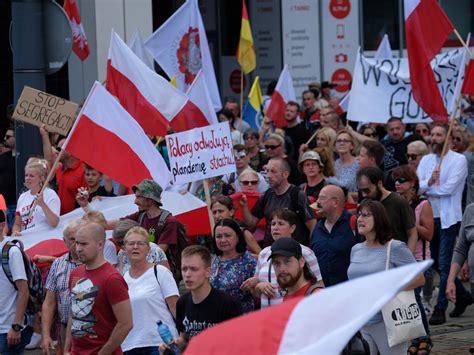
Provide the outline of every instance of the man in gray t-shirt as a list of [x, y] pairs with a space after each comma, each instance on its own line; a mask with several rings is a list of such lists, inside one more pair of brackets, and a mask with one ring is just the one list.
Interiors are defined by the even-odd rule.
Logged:
[[290, 173], [290, 168], [287, 162], [281, 158], [271, 158], [267, 165], [267, 175], [270, 187], [259, 199], [250, 212], [245, 195], [241, 198], [241, 203], [243, 207], [244, 221], [250, 229], [254, 229], [259, 220], [265, 216], [266, 222], [264, 242], [264, 246], [270, 246], [273, 242], [270, 229], [271, 223], [271, 215], [273, 211], [279, 208], [287, 208], [293, 210], [299, 216], [299, 222], [293, 237], [302, 244], [308, 246], [309, 242], [309, 237], [316, 223], [316, 221], [313, 210], [309, 206], [309, 202], [305, 193], [297, 187], [288, 183], [288, 177]]

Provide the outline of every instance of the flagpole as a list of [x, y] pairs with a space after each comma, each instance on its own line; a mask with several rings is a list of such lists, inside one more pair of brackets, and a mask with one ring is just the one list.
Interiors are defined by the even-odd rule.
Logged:
[[473, 56], [467, 43], [465, 42], [456, 29], [454, 29], [454, 32], [456, 36], [463, 46], [464, 46], [468, 53], [471, 59]]
[[243, 123], [243, 79], [244, 73], [242, 68], [241, 67], [241, 71], [240, 90], [240, 118], [238, 130], [241, 131]]
[[453, 121], [454, 118], [460, 106], [460, 105], [462, 98], [462, 93], [460, 92], [456, 101], [456, 103], [450, 117], [450, 121], [446, 137], [441, 154], [439, 163], [437, 169], [438, 170], [440, 169], [445, 155], [448, 147], [449, 139], [450, 136], [452, 131]]
[[210, 207], [211, 205], [211, 200], [209, 187], [208, 182], [209, 184], [209, 179], [204, 179], [203, 181], [203, 185], [204, 189], [206, 202], [209, 219], [211, 228], [211, 235], [213, 232], [215, 224]]

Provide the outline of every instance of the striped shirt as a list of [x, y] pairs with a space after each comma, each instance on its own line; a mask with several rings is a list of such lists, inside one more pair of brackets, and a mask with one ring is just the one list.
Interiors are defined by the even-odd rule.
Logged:
[[52, 264], [46, 281], [45, 288], [56, 295], [56, 300], [59, 316], [60, 323], [67, 324], [70, 314], [70, 301], [69, 278], [71, 271], [77, 268], [81, 263], [78, 261], [74, 261], [70, 259], [70, 254], [68, 253], [56, 259]]
[[[259, 254], [255, 276], [258, 277], [259, 282], [269, 282], [269, 267], [271, 266], [271, 262], [267, 260], [271, 253], [271, 247], [266, 247]], [[262, 294], [261, 297], [261, 307], [264, 308], [268, 306], [282, 303], [283, 301], [282, 291], [279, 286], [277, 280], [274, 268], [272, 266], [270, 273], [270, 281], [275, 291], [275, 297], [269, 298]], [[309, 248], [301, 244], [303, 255], [310, 269], [316, 277], [318, 281], [322, 279], [317, 259], [313, 251]]]

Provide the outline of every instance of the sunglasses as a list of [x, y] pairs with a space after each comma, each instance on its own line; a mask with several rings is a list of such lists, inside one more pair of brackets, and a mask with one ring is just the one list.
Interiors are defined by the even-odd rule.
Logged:
[[245, 185], [249, 186], [252, 185], [254, 186], [258, 184], [260, 182], [257, 180], [247, 180], [243, 181], [240, 181], [241, 185]]
[[414, 131], [418, 134], [425, 133], [429, 133], [429, 130], [427, 129], [418, 129]]
[[421, 155], [417, 154], [406, 154], [406, 158], [409, 160], [415, 160]]
[[345, 143], [343, 144], [351, 143], [351, 140], [343, 139], [340, 139], [336, 140], [336, 143], [340, 143], [338, 144]]
[[376, 134], [374, 133], [364, 133], [364, 136], [372, 138], [376, 137]]
[[265, 149], [270, 150], [272, 150], [277, 148], [281, 145], [264, 145]]
[[410, 180], [404, 177], [400, 177], [396, 179], [395, 182], [399, 182], [397, 183], [402, 184], [409, 181]]
[[458, 142], [462, 142], [462, 138], [460, 137], [452, 137], [452, 140]]

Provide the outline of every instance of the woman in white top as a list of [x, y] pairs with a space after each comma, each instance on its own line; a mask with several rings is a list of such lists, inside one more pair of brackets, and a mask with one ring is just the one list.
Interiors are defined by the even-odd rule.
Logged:
[[124, 278], [128, 285], [134, 326], [127, 336], [121, 346], [125, 354], [158, 354], [158, 347], [162, 342], [157, 326], [157, 322], [161, 321], [168, 326], [174, 338], [178, 336], [174, 320], [176, 313], [176, 304], [179, 294], [173, 275], [166, 267], [148, 262], [146, 258], [150, 250], [148, 232], [141, 227], [133, 227], [127, 233], [124, 239], [126, 251], [131, 265], [129, 270], [125, 273]]
[[48, 169], [45, 159], [30, 159], [25, 168], [25, 181], [24, 185], [28, 188], [28, 191], [22, 193], [18, 199], [14, 225], [12, 231], [12, 235], [16, 236], [20, 235], [22, 231], [42, 225], [48, 225], [55, 228], [59, 223], [60, 205], [60, 200], [57, 194], [51, 189], [46, 187], [41, 195], [40, 192], [46, 179]]

